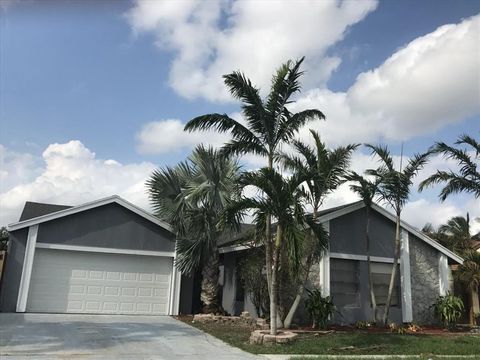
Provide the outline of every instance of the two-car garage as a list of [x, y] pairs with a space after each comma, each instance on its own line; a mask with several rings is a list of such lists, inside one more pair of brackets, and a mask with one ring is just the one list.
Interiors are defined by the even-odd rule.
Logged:
[[164, 257], [101, 253], [77, 251], [54, 250], [37, 248], [34, 261], [26, 310], [30, 312], [75, 313], [132, 314], [144, 314], [167, 315], [172, 269], [172, 259]]
[[0, 311], [64, 313], [166, 315], [179, 313], [181, 275], [174, 266], [175, 242], [169, 226], [146, 212], [115, 196], [74, 207], [57, 207], [53, 205], [34, 203], [27, 203], [19, 222], [9, 225], [10, 241], [4, 277], [0, 294]]

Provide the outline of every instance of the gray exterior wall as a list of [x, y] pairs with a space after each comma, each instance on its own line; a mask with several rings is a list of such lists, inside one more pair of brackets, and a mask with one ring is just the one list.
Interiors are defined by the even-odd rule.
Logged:
[[173, 252], [175, 248], [174, 236], [168, 231], [123, 207], [117, 204], [109, 204], [40, 224], [38, 233], [37, 242], [61, 244], [138, 250], [161, 251]]
[[[175, 248], [174, 237], [170, 232], [117, 204], [109, 204], [100, 207], [39, 224], [37, 243], [50, 243], [72, 245], [141, 250], [173, 252]], [[15, 312], [23, 264], [28, 228], [24, 228], [10, 233], [11, 246], [7, 256], [6, 265], [1, 288], [0, 299], [0, 312]], [[184, 293], [188, 291], [188, 283], [182, 286]], [[184, 304], [184, 308], [188, 308], [188, 304]]]
[[0, 312], [12, 312], [16, 311], [16, 306], [21, 277], [23, 266], [28, 230], [28, 228], [15, 231], [9, 233], [9, 245], [0, 291]]
[[413, 321], [420, 324], [434, 324], [436, 321], [431, 305], [435, 302], [440, 293], [439, 278], [439, 259], [441, 254], [437, 250], [416, 237], [412, 234], [409, 234], [410, 265], [411, 269], [411, 282]]
[[[366, 210], [363, 208], [330, 221], [330, 251], [333, 252], [362, 255], [366, 255], [366, 241], [365, 236]], [[380, 214], [372, 210], [370, 220], [371, 255], [381, 257], [394, 257], [394, 245], [395, 227], [393, 222]]]

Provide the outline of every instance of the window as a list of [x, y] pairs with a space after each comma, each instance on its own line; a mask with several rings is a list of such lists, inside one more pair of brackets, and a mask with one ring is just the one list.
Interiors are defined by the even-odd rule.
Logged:
[[353, 260], [335, 259], [331, 258], [330, 261], [331, 287], [331, 293], [334, 303], [339, 307], [360, 307], [359, 277], [359, 261]]
[[[377, 305], [385, 305], [387, 300], [389, 286], [392, 268], [392, 264], [388, 263], [371, 263], [372, 276], [374, 292], [376, 300]], [[399, 275], [400, 271], [397, 265], [397, 271], [392, 295], [391, 306], [399, 306], [399, 296], [400, 292], [399, 285]]]

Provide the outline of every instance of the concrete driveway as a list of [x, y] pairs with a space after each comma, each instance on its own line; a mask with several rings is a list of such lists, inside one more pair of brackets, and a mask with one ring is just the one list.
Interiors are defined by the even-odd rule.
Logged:
[[160, 359], [208, 359], [221, 360], [262, 359], [232, 347], [217, 339], [168, 316], [79, 315], [41, 314], [16, 314], [0, 313], [0, 358], [13, 359]]

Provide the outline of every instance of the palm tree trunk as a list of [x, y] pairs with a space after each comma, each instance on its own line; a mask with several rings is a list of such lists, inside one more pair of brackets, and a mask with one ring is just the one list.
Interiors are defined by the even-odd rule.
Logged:
[[[271, 293], [272, 273], [272, 256], [271, 221], [271, 216], [267, 213], [266, 220], [265, 248], [266, 258], [266, 268], [267, 284], [269, 293]], [[273, 155], [268, 157], [268, 168], [271, 169], [273, 168]]]
[[371, 302], [375, 324], [377, 321], [377, 314], [376, 301], [373, 284], [373, 279], [371, 267], [370, 241], [369, 228], [370, 230], [370, 210], [369, 206], [366, 206], [366, 242], [367, 260], [368, 270], [369, 282], [369, 286]]
[[214, 249], [214, 250], [202, 269], [201, 296], [201, 300], [204, 305], [203, 310], [204, 313], [223, 313], [223, 309], [219, 303], [219, 256], [218, 249]]
[[469, 291], [470, 298], [470, 302], [469, 319], [471, 325], [476, 325], [476, 322], [475, 315], [480, 313], [479, 298], [479, 294], [477, 289], [473, 288]]
[[307, 256], [305, 267], [305, 276], [301, 284], [297, 287], [296, 296], [288, 313], [284, 321], [284, 328], [289, 329], [295, 313], [297, 309], [303, 295], [306, 284], [308, 280], [312, 263], [312, 256]]
[[388, 294], [382, 321], [383, 321], [384, 325], [387, 325], [390, 307], [396, 276], [397, 266], [398, 261], [400, 252], [400, 214], [401, 213], [397, 212], [396, 217], [396, 226], [394, 251], [395, 251], [394, 255], [394, 259], [389, 286]]
[[[304, 278], [297, 288], [296, 296], [288, 313], [284, 321], [284, 328], [289, 329], [295, 313], [299, 305], [304, 292], [304, 290], [308, 280], [313, 259], [312, 255], [312, 247], [315, 235], [311, 229], [309, 241], [309, 246], [307, 246], [307, 257], [305, 263], [305, 271]], [[315, 222], [317, 215], [317, 209], [315, 206], [312, 213], [312, 218]]]
[[277, 283], [279, 260], [279, 255], [281, 246], [282, 236], [282, 228], [278, 223], [277, 228], [276, 241], [273, 248], [273, 262], [271, 283], [270, 298], [270, 335], [277, 335], [277, 303], [278, 281]]

